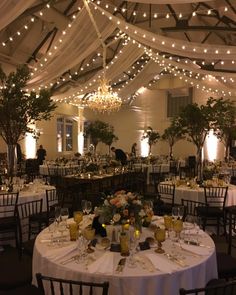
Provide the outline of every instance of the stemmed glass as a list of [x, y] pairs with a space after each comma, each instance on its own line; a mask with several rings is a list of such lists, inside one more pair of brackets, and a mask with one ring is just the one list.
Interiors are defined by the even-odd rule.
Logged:
[[82, 200], [81, 203], [82, 210], [85, 216], [86, 212], [87, 200]]
[[163, 250], [162, 247], [162, 242], [166, 241], [165, 240], [165, 229], [158, 227], [155, 232], [154, 235], [155, 238], [158, 244], [158, 248], [154, 251], [157, 253], [161, 254], [165, 252], [164, 248]]
[[86, 204], [85, 210], [86, 214], [88, 214], [89, 216], [89, 214], [92, 210], [92, 205], [91, 201], [87, 201]]
[[69, 213], [68, 208], [61, 208], [61, 217], [62, 223], [63, 221], [66, 225], [66, 222], [69, 217]]

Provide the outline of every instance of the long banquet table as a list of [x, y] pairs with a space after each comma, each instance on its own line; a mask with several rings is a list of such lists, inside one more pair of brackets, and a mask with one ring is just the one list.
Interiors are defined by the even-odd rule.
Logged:
[[[48, 241], [50, 234], [47, 228], [37, 236], [35, 244], [33, 259], [33, 283], [36, 285], [35, 274], [39, 272], [45, 275], [67, 279], [97, 282], [109, 281], [109, 295], [151, 295], [155, 294], [160, 295], [177, 295], [180, 287], [189, 288], [203, 287], [210, 279], [217, 278], [217, 266], [214, 243], [210, 237], [204, 232], [201, 233], [201, 243], [207, 247], [205, 248], [194, 246], [198, 248], [198, 254], [182, 249], [175, 245], [174, 253], [181, 255], [184, 265], [180, 265], [170, 260], [163, 254], [156, 254], [153, 248], [143, 251], [139, 251], [136, 255], [142, 263], [138, 263], [137, 267], [131, 268], [126, 264], [122, 273], [115, 272], [118, 263], [122, 256], [118, 253], [95, 247], [95, 252], [89, 255], [92, 259], [86, 264], [72, 260], [68, 263], [62, 264], [67, 259], [79, 253], [76, 242], [68, 242], [61, 246], [52, 246]], [[171, 253], [173, 245], [168, 238], [163, 244], [165, 251]], [[150, 230], [145, 228], [142, 234], [141, 241], [148, 236], [154, 236]], [[150, 269], [143, 261], [149, 261], [155, 267]]]

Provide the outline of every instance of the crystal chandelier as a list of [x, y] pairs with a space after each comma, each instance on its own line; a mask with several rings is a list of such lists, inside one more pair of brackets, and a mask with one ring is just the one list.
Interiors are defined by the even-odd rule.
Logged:
[[104, 78], [100, 81], [100, 85], [95, 93], [92, 94], [88, 101], [88, 106], [92, 109], [101, 113], [106, 112], [118, 111], [123, 101], [119, 98], [117, 93], [112, 91], [111, 87], [106, 79], [104, 74]]
[[121, 106], [122, 102], [121, 98], [119, 98], [117, 93], [113, 92], [108, 80], [106, 78], [106, 47], [105, 43], [102, 38], [101, 34], [94, 19], [88, 4], [88, 0], [83, 0], [85, 6], [95, 29], [102, 46], [103, 50], [103, 77], [100, 81], [100, 86], [99, 86], [97, 91], [91, 94], [89, 98], [87, 103], [89, 108], [96, 111], [103, 113], [107, 112], [118, 111]]

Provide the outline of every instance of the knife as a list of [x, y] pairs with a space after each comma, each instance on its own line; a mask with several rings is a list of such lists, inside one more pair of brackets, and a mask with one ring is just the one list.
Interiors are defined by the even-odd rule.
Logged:
[[185, 240], [184, 243], [191, 245], [202, 247], [204, 247], [210, 249], [213, 247], [206, 245], [200, 243], [196, 241], [191, 240], [189, 241], [190, 240]]
[[121, 273], [123, 270], [125, 266], [126, 260], [126, 258], [121, 258], [123, 259], [120, 259], [118, 264], [116, 268], [116, 272]]

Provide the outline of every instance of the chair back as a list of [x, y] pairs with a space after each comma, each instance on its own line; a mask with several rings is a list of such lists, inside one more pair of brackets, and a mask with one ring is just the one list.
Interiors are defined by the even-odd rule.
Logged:
[[[109, 282], [98, 283], [92, 282], [76, 281], [56, 278], [45, 276], [37, 272], [36, 276], [39, 290], [43, 293], [41, 294], [55, 295], [53, 294], [62, 295], [66, 294], [73, 295], [78, 295], [76, 294], [83, 295], [87, 294], [92, 295], [99, 294], [104, 295], [108, 295]], [[101, 292], [97, 293], [97, 290], [101, 290]]]
[[1, 235], [0, 236], [0, 240], [3, 241], [15, 240], [16, 244], [16, 247], [18, 247], [18, 226], [17, 209], [18, 197], [18, 193], [3, 193], [1, 194], [0, 195], [0, 231]]
[[179, 295], [185, 295], [189, 294], [194, 295], [231, 295], [236, 294], [236, 280], [232, 281], [230, 281], [215, 283], [215, 285], [204, 287], [206, 288], [202, 288], [190, 289], [189, 290], [181, 288], [179, 291]]
[[204, 187], [205, 202], [207, 206], [212, 207], [222, 208], [222, 210], [225, 206], [225, 203], [227, 195], [228, 187]]
[[55, 207], [60, 205], [61, 200], [59, 199], [59, 195], [56, 189], [48, 189], [50, 190], [46, 190], [46, 201], [47, 215], [48, 221], [49, 223], [50, 216], [54, 214]]
[[200, 207], [204, 207], [206, 206], [204, 202], [195, 201], [191, 200], [181, 199], [181, 203], [183, 207], [184, 205], [184, 214], [183, 218], [185, 221], [185, 217], [188, 215], [194, 216], [198, 216], [199, 215], [198, 212], [198, 208]]
[[17, 205], [17, 209], [20, 222], [20, 232], [21, 242], [25, 240], [30, 240], [31, 236], [32, 235], [36, 235], [40, 232], [41, 228], [41, 224], [39, 224], [39, 222], [37, 218], [42, 212], [42, 205], [43, 199], [39, 199], [39, 200], [30, 201], [23, 203]]
[[228, 224], [227, 240], [228, 244], [228, 254], [231, 255], [232, 249], [232, 248], [236, 248], [236, 206], [230, 206], [225, 208], [225, 216], [226, 224]]
[[1, 194], [0, 195], [0, 218], [5, 217], [9, 217], [18, 215], [17, 214], [17, 206], [16, 208], [18, 201], [18, 193], [3, 193]]
[[174, 205], [175, 189], [175, 185], [171, 184], [157, 183], [156, 192], [157, 190], [158, 197], [166, 203], [168, 203], [172, 204], [173, 207]]

